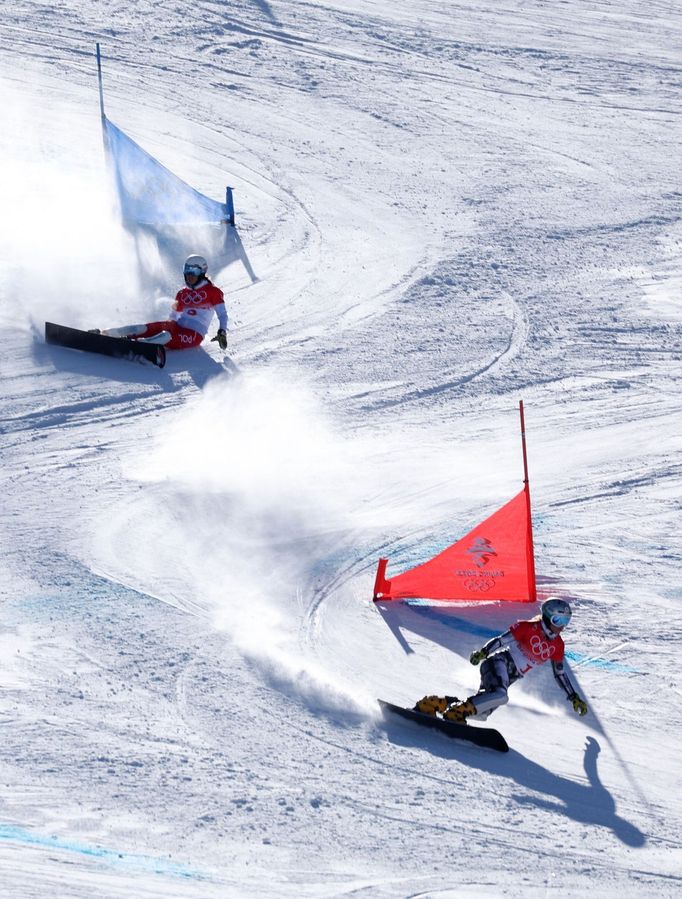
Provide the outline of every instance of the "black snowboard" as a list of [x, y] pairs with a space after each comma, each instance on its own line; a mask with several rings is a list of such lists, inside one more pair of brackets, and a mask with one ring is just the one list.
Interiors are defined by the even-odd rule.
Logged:
[[451, 738], [464, 740], [482, 747], [489, 748], [501, 752], [509, 752], [509, 747], [505, 739], [497, 730], [447, 721], [435, 716], [428, 715], [398, 706], [382, 700], [378, 700], [383, 712], [390, 712], [406, 719], [441, 732]]
[[163, 346], [136, 341], [125, 338], [116, 338], [46, 322], [45, 327], [45, 339], [47, 343], [134, 361], [148, 361], [160, 368], [164, 367], [166, 360], [166, 352]]

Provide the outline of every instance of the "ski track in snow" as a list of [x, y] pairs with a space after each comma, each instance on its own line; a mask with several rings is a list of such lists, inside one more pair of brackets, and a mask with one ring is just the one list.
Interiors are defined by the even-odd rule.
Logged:
[[[16, 897], [474, 896], [672, 896], [682, 889], [678, 765], [680, 601], [682, 195], [679, 168], [682, 14], [673, 2], [469, 4], [231, 2], [35, 5], [13, 0], [3, 8], [0, 73], [6, 113], [0, 178], [9, 209], [0, 240], [3, 481], [0, 682], [3, 793], [0, 808], [0, 892]], [[468, 653], [530, 609], [520, 604], [447, 607], [370, 602], [376, 560], [388, 555], [390, 575], [438, 552], [514, 494], [522, 481], [516, 405], [525, 401], [539, 590], [569, 597], [577, 610], [567, 639], [571, 672], [591, 706], [586, 719], [576, 719], [544, 670], [515, 687], [494, 721], [513, 749], [503, 757], [380, 718], [376, 697], [409, 704], [425, 693], [467, 694], [478, 686]], [[215, 198], [234, 185], [239, 241], [216, 281], [226, 290], [231, 319], [227, 357], [212, 345], [171, 358], [163, 371], [43, 345], [44, 319], [86, 327], [145, 320], [174, 293], [177, 277], [145, 235], [126, 236], [110, 214], [99, 135], [94, 42], [102, 42], [107, 110], [112, 120], [186, 180]]]

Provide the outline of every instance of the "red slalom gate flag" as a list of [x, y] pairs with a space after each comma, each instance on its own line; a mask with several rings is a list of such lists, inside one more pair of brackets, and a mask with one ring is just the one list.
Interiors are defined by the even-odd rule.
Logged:
[[455, 543], [430, 560], [389, 580], [385, 576], [387, 559], [379, 559], [374, 595], [375, 601], [411, 598], [457, 601], [536, 601], [536, 591], [529, 491], [527, 484], [520, 493]]
[[408, 598], [419, 598], [452, 601], [496, 601], [533, 602], [537, 598], [530, 497], [523, 402], [519, 401], [519, 406], [524, 474], [524, 487], [517, 495], [458, 541], [430, 560], [389, 580], [386, 576], [387, 558], [379, 559], [374, 591], [374, 601]]

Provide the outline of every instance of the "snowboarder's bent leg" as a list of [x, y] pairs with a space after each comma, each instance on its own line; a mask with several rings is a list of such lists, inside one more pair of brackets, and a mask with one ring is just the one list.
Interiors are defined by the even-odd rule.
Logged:
[[167, 346], [168, 349], [189, 349], [197, 347], [203, 342], [203, 334], [189, 328], [183, 327], [172, 321], [168, 329], [172, 335], [172, 339]]
[[137, 339], [142, 339], [146, 342], [157, 342], [154, 338], [167, 333], [168, 337], [159, 342], [166, 344], [171, 340], [174, 323], [169, 321], [163, 321], [150, 322], [143, 325], [133, 326], [141, 329], [131, 336]]
[[486, 720], [493, 710], [509, 701], [507, 691], [512, 679], [510, 675], [509, 662], [514, 663], [505, 651], [494, 655], [485, 660], [481, 666], [481, 684], [479, 692], [470, 699], [476, 709], [476, 713], [480, 720]]
[[101, 332], [103, 335], [117, 338], [130, 338], [143, 335], [147, 328], [147, 324], [135, 324], [137, 325], [132, 325], [107, 329], [103, 329]]
[[203, 339], [203, 334], [188, 328], [178, 325], [175, 321], [165, 320], [102, 330], [101, 333], [110, 337], [135, 339], [144, 342], [165, 345], [167, 349], [187, 349], [199, 346]]
[[162, 335], [164, 335], [163, 341], [167, 349], [175, 350], [184, 349], [190, 349], [199, 346], [203, 339], [203, 334], [192, 329], [179, 325], [174, 321], [165, 321], [152, 323], [147, 326], [147, 330], [143, 337], [153, 339], [147, 342], [161, 342], [157, 339]]
[[496, 691], [480, 693], [471, 698], [471, 704], [475, 705], [477, 717], [481, 720], [486, 720], [493, 710], [508, 702], [507, 689], [501, 688]]
[[140, 337], [136, 339], [140, 343], [146, 343], [160, 345], [168, 345], [172, 339], [172, 334], [168, 330], [164, 330], [152, 336], [148, 337]]

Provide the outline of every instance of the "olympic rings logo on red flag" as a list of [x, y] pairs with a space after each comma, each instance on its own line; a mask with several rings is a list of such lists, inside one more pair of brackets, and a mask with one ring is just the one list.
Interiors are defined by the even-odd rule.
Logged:
[[475, 577], [469, 577], [464, 580], [463, 584], [466, 589], [475, 592], [487, 592], [495, 586], [495, 581], [493, 578]]

